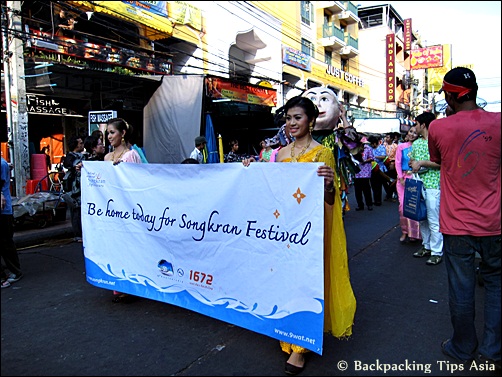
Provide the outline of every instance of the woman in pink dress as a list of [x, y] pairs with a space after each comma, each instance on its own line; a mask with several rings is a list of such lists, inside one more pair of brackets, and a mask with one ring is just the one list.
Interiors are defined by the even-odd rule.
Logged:
[[111, 161], [115, 164], [122, 162], [142, 163], [141, 158], [137, 151], [133, 147], [130, 141], [133, 132], [132, 128], [123, 118], [113, 118], [108, 121], [107, 128], [107, 138], [114, 150], [105, 155], [104, 161]]
[[409, 155], [411, 152], [412, 143], [417, 139], [418, 135], [416, 131], [416, 126], [411, 126], [405, 138], [405, 141], [397, 146], [395, 157], [395, 163], [397, 175], [397, 191], [399, 203], [399, 207], [400, 223], [402, 234], [400, 238], [400, 242], [405, 243], [409, 237], [410, 242], [421, 239], [419, 222], [407, 218], [403, 216], [404, 188], [405, 184], [405, 180], [412, 177], [411, 167], [409, 167]]
[[[107, 126], [107, 138], [114, 150], [105, 155], [104, 161], [111, 161], [115, 165], [116, 165], [122, 162], [137, 163], [142, 163], [140, 155], [138, 153], [133, 147], [130, 141], [133, 131], [132, 127], [123, 118], [113, 118], [108, 121]], [[134, 296], [129, 295], [118, 291], [113, 291], [113, 297], [112, 301], [115, 303], [126, 303], [134, 300]]]

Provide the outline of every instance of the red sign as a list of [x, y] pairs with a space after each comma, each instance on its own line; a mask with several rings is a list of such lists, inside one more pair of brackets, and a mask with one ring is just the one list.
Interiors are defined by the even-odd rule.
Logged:
[[386, 37], [386, 102], [389, 103], [395, 102], [395, 34], [388, 34]]
[[213, 99], [227, 99], [240, 102], [270, 106], [276, 106], [277, 102], [277, 93], [275, 89], [266, 88], [249, 84], [242, 84], [232, 81], [214, 77], [206, 77], [206, 93]]
[[410, 18], [404, 20], [404, 49], [405, 51], [409, 51], [411, 50], [412, 38], [412, 19]]
[[437, 68], [443, 66], [443, 45], [439, 45], [420, 49], [412, 50], [411, 49], [410, 70], [418, 69]]

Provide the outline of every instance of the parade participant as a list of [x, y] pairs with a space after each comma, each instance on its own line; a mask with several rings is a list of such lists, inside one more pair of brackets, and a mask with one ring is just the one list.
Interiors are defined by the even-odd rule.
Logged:
[[373, 193], [373, 204], [376, 206], [382, 206], [382, 190], [388, 178], [386, 174], [387, 169], [384, 162], [387, 157], [385, 146], [381, 143], [381, 139], [376, 136], [372, 135], [367, 138], [373, 151], [374, 159], [372, 163], [371, 177], [370, 180], [371, 185], [371, 189]]
[[111, 118], [107, 124], [107, 133], [110, 144], [113, 148], [113, 151], [105, 155], [104, 161], [111, 161], [115, 164], [123, 162], [141, 163], [141, 158], [137, 151], [132, 147], [131, 140], [133, 131], [131, 126], [122, 118]]
[[[425, 199], [427, 210], [427, 218], [420, 222], [420, 229], [423, 247], [412, 255], [417, 258], [429, 257], [426, 262], [427, 265], [437, 265], [442, 261], [443, 249], [443, 237], [439, 229], [440, 205], [440, 165], [430, 161], [430, 157], [428, 145], [428, 129], [431, 122], [436, 118], [435, 115], [429, 112], [424, 112], [416, 117], [416, 129], [419, 136], [412, 144], [410, 164], [413, 173], [418, 173], [422, 181], [426, 192]], [[425, 172], [421, 173], [421, 168], [427, 168]]]
[[399, 144], [396, 151], [395, 163], [398, 180], [396, 186], [398, 196], [399, 204], [398, 210], [400, 219], [401, 234], [400, 241], [402, 243], [409, 241], [414, 241], [421, 239], [419, 222], [403, 216], [404, 190], [406, 179], [412, 178], [411, 168], [409, 165], [412, 143], [417, 139], [418, 135], [416, 131], [416, 126], [411, 126], [405, 138], [405, 142]]
[[261, 148], [262, 148], [259, 154], [259, 161], [262, 162], [270, 162], [271, 157], [273, 150], [268, 140], [263, 140], [260, 144]]
[[239, 145], [238, 141], [236, 140], [231, 140], [229, 143], [230, 148], [231, 148], [229, 152], [225, 157], [225, 162], [229, 163], [234, 162], [241, 162], [246, 159], [251, 159], [253, 162], [257, 160], [252, 156], [247, 155], [238, 153]]
[[[483, 364], [489, 363], [500, 371], [501, 349], [501, 146], [501, 112], [486, 112], [477, 106], [476, 100], [478, 87], [474, 72], [468, 68], [458, 67], [451, 70], [444, 76], [442, 90], [451, 113], [448, 117], [433, 121], [429, 128], [429, 139], [430, 159], [441, 166], [440, 183], [441, 187], [440, 228], [444, 238], [444, 255], [448, 279], [450, 316], [453, 329], [452, 337], [441, 344], [443, 353], [464, 363], [476, 359]], [[480, 271], [485, 292], [484, 305], [484, 327], [479, 345], [475, 323], [475, 298], [476, 284], [475, 253], [481, 255]]]
[[71, 150], [67, 154], [64, 159], [63, 165], [67, 170], [65, 177], [63, 179], [63, 188], [64, 192], [63, 197], [70, 209], [70, 214], [74, 236], [74, 240], [77, 242], [82, 242], [81, 204], [81, 173], [82, 163], [84, 159], [84, 145], [81, 136], [74, 136], [69, 139], [68, 148]]
[[[132, 147], [131, 140], [133, 129], [123, 118], [113, 118], [109, 120], [108, 119], [107, 128], [108, 141], [113, 148], [113, 151], [105, 155], [104, 161], [111, 161], [115, 165], [116, 165], [122, 162], [137, 163], [141, 163], [141, 158], [137, 151]], [[117, 303], [127, 303], [133, 301], [136, 297], [117, 291], [113, 291], [114, 298], [113, 296], [112, 302]]]
[[355, 176], [354, 183], [355, 195], [358, 206], [355, 211], [364, 210], [364, 203], [366, 203], [367, 209], [372, 212], [373, 206], [372, 191], [370, 181], [372, 170], [372, 164], [374, 161], [373, 151], [366, 137], [361, 135], [361, 140], [363, 144], [363, 148], [356, 158], [360, 162], [359, 166], [360, 170]]
[[[279, 150], [276, 161], [285, 163], [324, 162], [325, 165], [318, 167], [317, 174], [324, 177], [324, 274], [325, 278], [324, 287], [324, 330], [339, 338], [345, 338], [351, 336], [356, 306], [356, 301], [352, 290], [348, 268], [348, 258], [346, 248], [346, 241], [340, 207], [341, 201], [334, 168], [335, 161], [331, 150], [315, 141], [310, 133], [314, 127], [318, 113], [318, 108], [308, 98], [297, 96], [289, 100], [284, 107], [286, 115], [286, 122], [288, 130], [294, 138], [293, 142]], [[285, 374], [297, 375], [305, 368], [305, 360], [304, 355], [308, 350], [297, 345], [281, 341], [281, 349], [290, 355], [285, 366]], [[245, 166], [249, 165], [250, 159], [242, 161]]]
[[397, 178], [397, 173], [396, 169], [395, 160], [396, 152], [398, 144], [395, 140], [395, 134], [391, 132], [385, 135], [384, 142], [385, 147], [387, 156], [385, 162], [387, 170], [386, 175], [391, 179], [387, 183], [385, 188], [386, 194], [385, 201], [390, 201], [395, 202], [394, 193], [397, 197], [396, 185], [395, 182]]
[[348, 205], [347, 195], [349, 191], [350, 174], [354, 175], [360, 171], [356, 165], [352, 156], [357, 153], [361, 144], [357, 133], [347, 120], [345, 107], [339, 102], [337, 96], [331, 89], [324, 87], [317, 87], [308, 89], [301, 95], [308, 98], [319, 108], [319, 116], [316, 121], [316, 125], [312, 133], [312, 137], [318, 142], [332, 150], [335, 160], [336, 178], [342, 200], [341, 205], [342, 214], [349, 208]]
[[101, 139], [92, 135], [85, 138], [84, 143], [84, 147], [87, 153], [86, 160], [95, 161], [104, 161], [105, 150], [104, 145]]

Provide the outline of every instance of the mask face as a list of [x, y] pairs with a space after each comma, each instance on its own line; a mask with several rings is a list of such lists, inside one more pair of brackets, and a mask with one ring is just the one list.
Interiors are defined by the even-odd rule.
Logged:
[[309, 98], [319, 109], [319, 115], [316, 121], [315, 129], [333, 129], [337, 126], [340, 115], [340, 105], [335, 94], [331, 89], [319, 87], [308, 89], [302, 96]]

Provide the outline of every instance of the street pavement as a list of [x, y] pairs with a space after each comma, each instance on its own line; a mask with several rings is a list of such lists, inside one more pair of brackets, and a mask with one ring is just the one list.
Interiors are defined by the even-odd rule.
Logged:
[[[111, 291], [95, 287], [86, 282], [82, 244], [73, 242], [69, 216], [66, 221], [40, 229], [17, 230], [15, 237], [25, 277], [1, 292], [1, 376], [40, 376], [45, 375], [104, 376], [168, 375], [175, 376], [283, 376], [287, 356], [281, 352], [278, 340], [169, 304], [141, 298], [129, 304], [113, 304]], [[495, 375], [495, 372], [461, 364], [441, 353], [440, 343], [451, 335], [446, 274], [444, 262], [436, 266], [427, 266], [424, 259], [413, 258], [412, 253], [420, 248], [419, 243], [401, 245], [397, 203], [387, 202], [371, 211], [355, 211], [356, 204], [352, 193], [348, 196], [351, 209], [345, 216], [351, 282], [358, 303], [352, 337], [343, 341], [325, 334], [323, 355], [309, 354], [303, 376], [418, 376], [425, 375], [448, 376], [470, 376]], [[483, 309], [483, 288], [477, 285], [477, 318], [478, 334], [482, 331]]]

